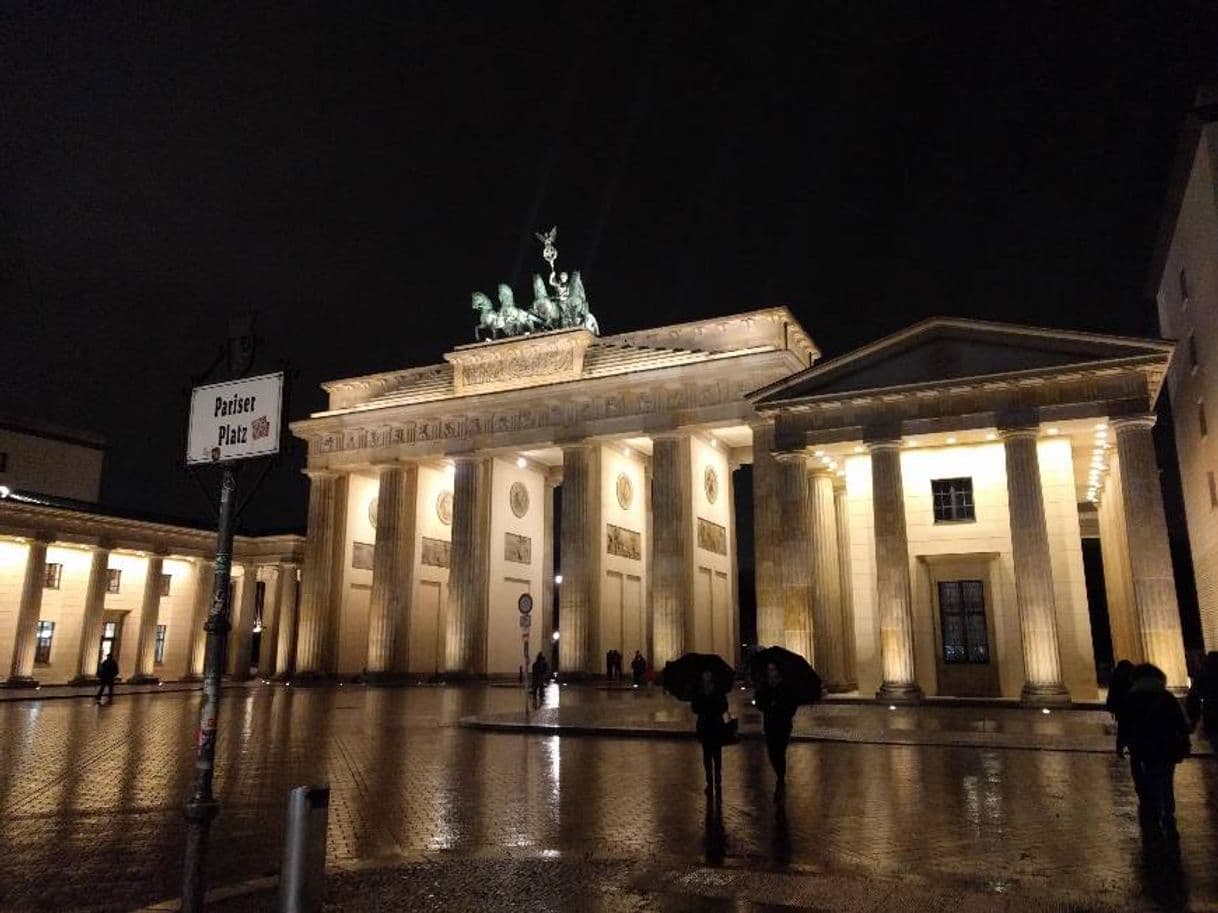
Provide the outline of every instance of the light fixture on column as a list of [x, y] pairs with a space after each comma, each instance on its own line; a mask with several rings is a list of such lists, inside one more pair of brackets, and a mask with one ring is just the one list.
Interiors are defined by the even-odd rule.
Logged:
[[948, 436], [946, 439], [946, 443], [949, 445], [953, 445], [957, 443], [958, 439], [954, 436]]
[[561, 585], [563, 578], [562, 574], [555, 574], [554, 581], [555, 585]]
[[518, 468], [522, 469], [526, 468], [527, 464], [527, 460], [521, 456], [516, 459], [516, 464]]
[[1057, 427], [1051, 427], [1047, 429], [1047, 434], [1051, 436], [1057, 436], [1060, 432]]
[[558, 642], [560, 638], [560, 631], [556, 630], [552, 632], [552, 641]]

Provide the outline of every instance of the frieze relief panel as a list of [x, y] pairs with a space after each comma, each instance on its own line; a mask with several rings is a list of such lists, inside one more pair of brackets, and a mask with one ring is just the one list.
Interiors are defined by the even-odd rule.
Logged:
[[727, 532], [725, 527], [700, 517], [697, 520], [697, 543], [699, 548], [711, 552], [722, 555], [727, 555]]
[[619, 557], [635, 560], [641, 560], [641, 536], [639, 532], [627, 529], [611, 524], [607, 524], [607, 553]]
[[440, 568], [449, 568], [451, 557], [451, 545], [449, 541], [422, 536], [421, 565]]
[[531, 565], [531, 538], [508, 532], [505, 536], [504, 560], [510, 562]]

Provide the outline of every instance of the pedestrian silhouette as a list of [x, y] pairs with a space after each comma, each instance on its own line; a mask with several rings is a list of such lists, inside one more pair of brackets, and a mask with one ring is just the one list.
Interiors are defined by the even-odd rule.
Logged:
[[534, 706], [540, 707], [544, 699], [544, 692], [550, 672], [550, 667], [543, 652], [539, 652], [531, 668], [531, 689]]
[[1113, 717], [1116, 723], [1116, 752], [1119, 757], [1124, 757], [1127, 746], [1126, 735], [1123, 731], [1122, 724], [1124, 717], [1124, 706], [1129, 690], [1133, 683], [1134, 665], [1130, 660], [1122, 660], [1117, 663], [1111, 676], [1106, 701], [1106, 707]]
[[769, 663], [765, 671], [765, 680], [755, 693], [754, 704], [763, 712], [763, 726], [769, 759], [776, 777], [774, 799], [777, 803], [785, 798], [786, 752], [791, 736], [794, 715], [799, 705], [784, 686], [781, 673], [775, 664]]
[[1218, 758], [1218, 651], [1210, 651], [1204, 658], [1199, 668], [1194, 672], [1186, 703], [1190, 722], [1194, 728], [1200, 721], [1205, 737]]
[[636, 650], [631, 664], [633, 681], [634, 686], [639, 686], [643, 684], [645, 674], [647, 666], [646, 660], [642, 655], [640, 651]]
[[108, 654], [99, 665], [97, 675], [99, 682], [99, 687], [96, 697], [95, 702], [101, 705], [104, 691], [108, 693], [107, 702], [112, 703], [114, 694], [114, 684], [119, 672], [119, 666], [113, 654]]
[[1123, 702], [1123, 724], [1119, 724], [1130, 753], [1135, 788], [1139, 797], [1139, 816], [1144, 835], [1152, 839], [1167, 838], [1174, 841], [1178, 836], [1175, 816], [1174, 779], [1175, 766], [1190, 753], [1189, 725], [1179, 701], [1166, 688], [1166, 675], [1151, 663], [1135, 666], [1133, 682]]
[[721, 771], [723, 739], [725, 726], [723, 718], [728, 709], [726, 698], [716, 684], [712, 673], [708, 669], [701, 674], [699, 690], [691, 702], [691, 709], [697, 717], [696, 732], [701, 745], [706, 782], [705, 791], [708, 798], [722, 798], [722, 780]]

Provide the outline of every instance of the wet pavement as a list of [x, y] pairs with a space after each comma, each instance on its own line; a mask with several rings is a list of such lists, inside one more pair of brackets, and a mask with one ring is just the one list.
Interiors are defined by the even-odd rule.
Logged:
[[[301, 783], [329, 782], [332, 788], [328, 853], [331, 863], [400, 856], [413, 861], [395, 874], [339, 874], [355, 909], [372, 909], [368, 886], [381, 879], [397, 909], [759, 910], [799, 902], [823, 909], [1017, 909], [1016, 901], [1091, 909], [1128, 907], [1218, 909], [1218, 764], [1209, 758], [1188, 760], [1177, 773], [1180, 855], [1143, 848], [1127, 766], [1108, 753], [804, 742], [792, 746], [785, 815], [768, 800], [772, 784], [762, 745], [752, 741], [725, 750], [722, 815], [707, 815], [698, 748], [681, 740], [484, 732], [456, 725], [463, 717], [512, 712], [522, 703], [519, 691], [491, 687], [372, 689], [305, 689], [264, 686], [225, 692], [216, 786], [224, 809], [213, 830], [210, 885], [230, 884], [274, 873], [278, 867], [285, 793]], [[184, 839], [180, 807], [193, 776], [191, 741], [195, 694], [130, 695], [103, 709], [83, 700], [0, 704], [0, 910], [129, 910], [176, 894]], [[563, 707], [598, 707], [606, 713], [633, 713], [640, 695], [571, 687], [555, 693]], [[850, 902], [827, 900], [838, 883], [853, 886]]]

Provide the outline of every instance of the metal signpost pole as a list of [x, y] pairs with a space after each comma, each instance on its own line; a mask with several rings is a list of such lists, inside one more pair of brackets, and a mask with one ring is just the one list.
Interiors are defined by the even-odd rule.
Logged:
[[181, 906], [182, 913], [203, 913], [204, 877], [209, 829], [220, 808], [212, 792], [221, 678], [227, 637], [230, 627], [229, 602], [236, 487], [235, 473], [230, 462], [224, 466], [220, 500], [220, 510], [213, 594], [205, 630], [207, 634], [203, 686], [203, 698], [196, 738], [196, 777], [194, 793], [186, 803], [185, 812], [188, 823]]

